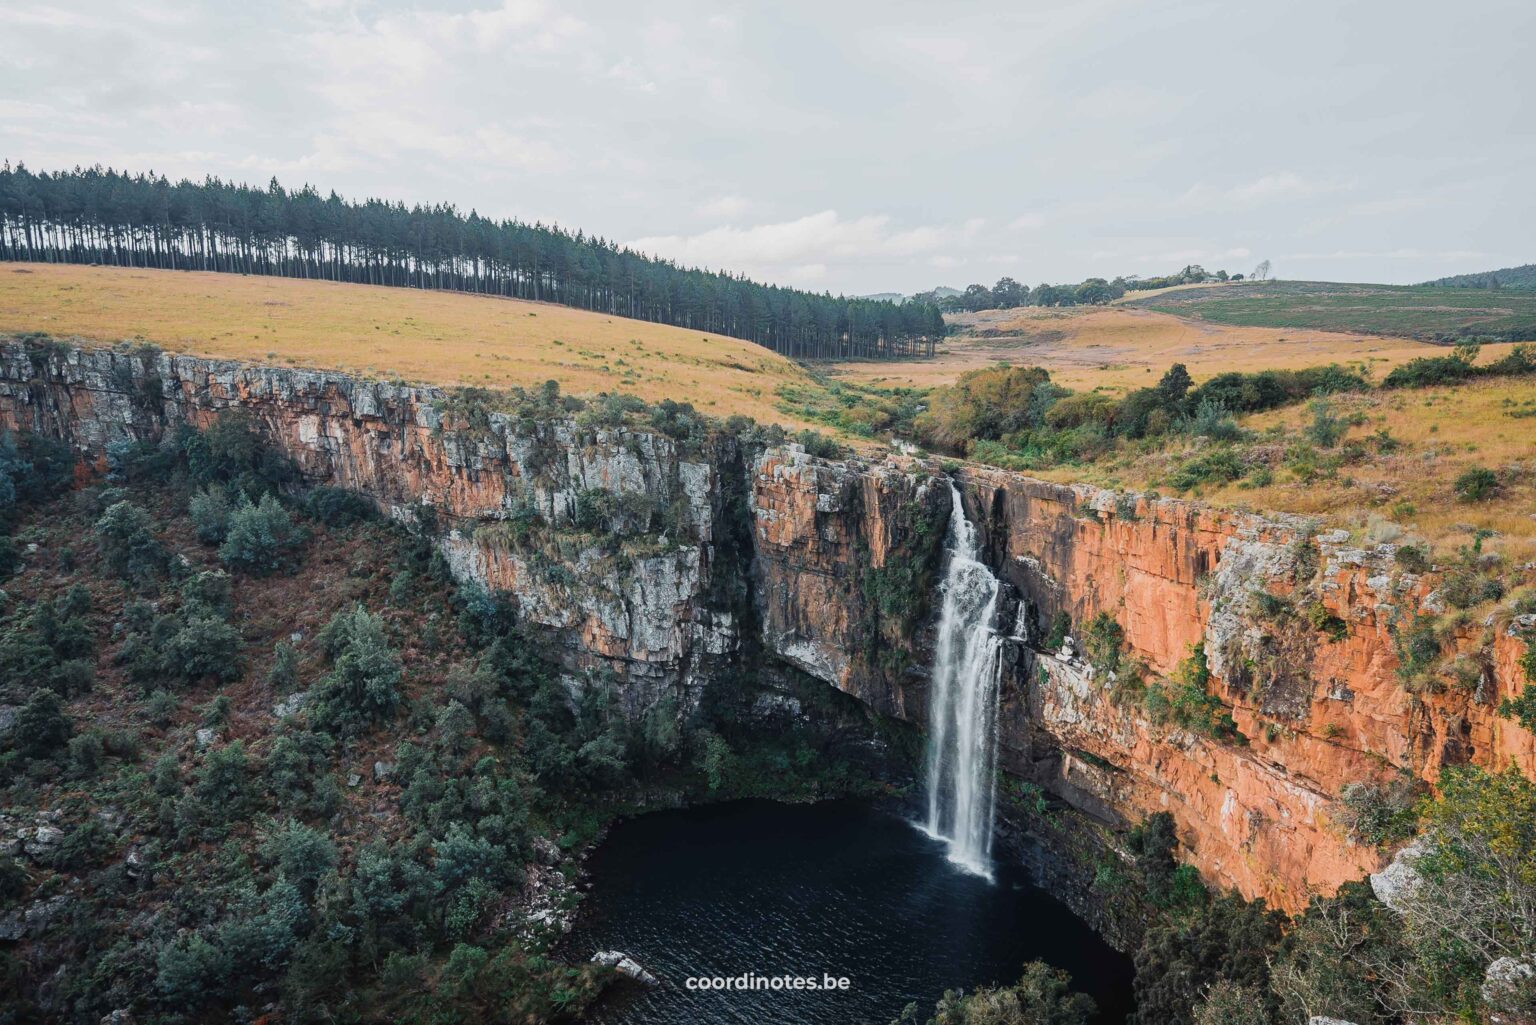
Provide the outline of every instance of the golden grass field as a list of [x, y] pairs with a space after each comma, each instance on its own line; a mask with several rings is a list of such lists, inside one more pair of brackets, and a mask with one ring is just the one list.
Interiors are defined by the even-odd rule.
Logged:
[[[1536, 559], [1536, 380], [1510, 378], [1484, 380], [1452, 387], [1340, 395], [1329, 400], [1334, 415], [1362, 420], [1348, 430], [1343, 442], [1365, 441], [1366, 454], [1359, 462], [1341, 467], [1335, 478], [1304, 482], [1277, 465], [1273, 483], [1256, 487], [1244, 482], [1198, 488], [1191, 496], [1213, 505], [1253, 511], [1281, 511], [1317, 517], [1323, 523], [1355, 529], [1362, 541], [1390, 539], [1370, 536], [1384, 523], [1397, 525], [1406, 537], [1427, 541], [1442, 553], [1472, 542], [1478, 529], [1495, 531], [1483, 544], [1485, 550], [1501, 552], [1517, 564]], [[1084, 482], [1151, 492], [1175, 465], [1199, 451], [1199, 444], [1177, 441], [1154, 452], [1080, 467], [1061, 467], [1038, 471], [1037, 476], [1064, 482]], [[1283, 429], [1273, 446], [1277, 450], [1295, 442], [1313, 412], [1306, 403], [1241, 418], [1240, 425], [1260, 438]], [[1496, 470], [1504, 487], [1494, 499], [1474, 503], [1458, 502], [1453, 486], [1458, 475], [1475, 466]], [[1376, 452], [1370, 437], [1385, 429], [1401, 446], [1389, 455]]]
[[[947, 339], [936, 359], [905, 362], [855, 362], [835, 365], [836, 375], [865, 385], [930, 387], [950, 383], [961, 374], [1005, 360], [1018, 365], [1038, 365], [1051, 370], [1053, 380], [1075, 390], [1099, 388], [1115, 394], [1154, 383], [1171, 364], [1182, 361], [1197, 382], [1221, 372], [1304, 367], [1337, 362], [1359, 365], [1379, 380], [1390, 367], [1418, 356], [1446, 354], [1447, 349], [1417, 340], [1307, 330], [1224, 326], [1151, 311], [1113, 306], [1092, 308], [997, 310], [952, 317], [962, 332]], [[1489, 357], [1503, 353], [1509, 345], [1484, 346]]]
[[[37, 331], [102, 343], [143, 340], [175, 352], [451, 386], [530, 387], [553, 377], [572, 395], [615, 391], [687, 402], [716, 417], [739, 413], [797, 428], [818, 425], [796, 414], [784, 394], [826, 395], [807, 369], [749, 342], [551, 305], [453, 293], [222, 274], [0, 263], [0, 333]], [[1301, 513], [1360, 528], [1385, 518], [1438, 545], [1462, 543], [1479, 527], [1499, 532], [1488, 544], [1521, 559], [1536, 558], [1536, 416], [1509, 414], [1536, 411], [1536, 381], [1506, 378], [1456, 387], [1336, 397], [1337, 412], [1364, 418], [1347, 436], [1356, 440], [1386, 428], [1402, 447], [1388, 456], [1374, 453], [1330, 479], [1303, 483], [1281, 468], [1264, 487], [1225, 486], [1203, 489], [1200, 499], [1222, 506]], [[1413, 340], [1277, 329], [1225, 327], [1143, 310], [1112, 307], [1083, 310], [994, 311], [962, 318], [968, 333], [949, 339], [934, 361], [839, 364], [833, 375], [862, 385], [931, 387], [1000, 360], [1046, 366], [1067, 387], [1118, 392], [1155, 382], [1171, 362], [1184, 362], [1197, 381], [1223, 371], [1349, 363], [1368, 369], [1377, 381], [1395, 363], [1447, 350]], [[1113, 457], [1091, 465], [1035, 471], [1041, 477], [1150, 491], [1190, 450], [1181, 442], [1147, 454]], [[1495, 500], [1471, 506], [1454, 500], [1452, 481], [1471, 465], [1498, 469], [1507, 485]], [[1293, 439], [1310, 414], [1305, 404], [1245, 418], [1241, 426], [1259, 434], [1279, 426]], [[1484, 346], [1482, 359], [1498, 358], [1509, 346]], [[849, 437], [859, 448], [873, 452], [883, 445]]]
[[106, 343], [140, 339], [172, 352], [277, 365], [338, 370], [370, 376], [449, 386], [530, 387], [555, 378], [568, 393], [584, 395], [620, 391], [652, 401], [669, 398], [721, 417], [739, 412], [762, 421], [807, 426], [776, 408], [776, 390], [785, 385], [813, 385], [803, 367], [750, 342], [548, 304], [455, 293], [255, 276], [62, 265], [0, 263], [0, 333], [33, 332]]

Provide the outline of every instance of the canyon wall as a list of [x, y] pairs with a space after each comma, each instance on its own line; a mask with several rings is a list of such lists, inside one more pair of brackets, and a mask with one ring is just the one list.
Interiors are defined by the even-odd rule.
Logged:
[[[1391, 545], [1363, 545], [1294, 517], [1254, 517], [968, 466], [951, 475], [915, 461], [830, 461], [716, 432], [606, 426], [587, 415], [548, 415], [486, 396], [131, 350], [81, 349], [19, 340], [0, 347], [0, 424], [67, 437], [97, 470], [109, 472], [115, 446], [170, 438], [179, 425], [208, 426], [225, 408], [247, 410], [311, 482], [361, 491], [394, 517], [433, 532], [458, 576], [513, 594], [523, 618], [546, 634], [576, 687], [596, 674], [619, 681], [625, 709], [637, 714], [669, 694], [689, 708], [721, 674], [743, 669], [800, 670], [847, 692], [879, 712], [924, 724], [933, 601], [953, 478], [1007, 592], [1002, 627], [1011, 631], [999, 724], [1003, 767], [1109, 824], [1126, 824], [1158, 809], [1172, 812], [1188, 856], [1209, 878], [1290, 909], [1378, 866], [1379, 854], [1339, 825], [1337, 796], [1347, 784], [1409, 776], [1432, 781], [1444, 766], [1466, 762], [1536, 773], [1536, 738], [1495, 713], [1498, 701], [1520, 691], [1523, 620], [1455, 623], [1447, 648], [1455, 674], [1404, 679], [1398, 649], [1417, 624], [1442, 611], [1437, 575], [1401, 571]], [[1145, 692], [1192, 679], [1223, 703], [1236, 728], [1214, 736], [1153, 713]], [[1084, 632], [1103, 615], [1120, 625], [1116, 673], [1089, 663]]]

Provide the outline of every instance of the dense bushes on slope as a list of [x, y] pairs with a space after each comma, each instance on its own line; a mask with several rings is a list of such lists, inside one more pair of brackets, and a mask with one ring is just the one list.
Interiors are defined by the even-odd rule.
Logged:
[[[291, 469], [264, 446], [253, 422], [224, 416], [207, 433], [174, 432], [160, 445], [114, 445], [111, 478], [73, 491], [68, 452], [26, 435], [0, 440], [14, 497], [3, 510], [21, 562], [0, 600], [0, 708], [0, 784], [6, 833], [29, 838], [0, 859], [1, 1014], [93, 1023], [118, 1008], [144, 1023], [244, 1020], [267, 1008], [286, 1019], [544, 1021], [575, 1015], [601, 987], [601, 970], [551, 957], [552, 932], [534, 916], [540, 899], [560, 911], [576, 899], [570, 855], [612, 817], [655, 789], [685, 794], [833, 792], [868, 784], [855, 767], [822, 757], [830, 735], [800, 724], [766, 737], [745, 725], [755, 694], [748, 681], [722, 687], [696, 716], [664, 699], [633, 722], [619, 714], [613, 683], [594, 674], [576, 701], [503, 597], [451, 583], [430, 539], [382, 522], [358, 497], [323, 490], [298, 494]], [[227, 558], [240, 508], [262, 514], [255, 558]]]

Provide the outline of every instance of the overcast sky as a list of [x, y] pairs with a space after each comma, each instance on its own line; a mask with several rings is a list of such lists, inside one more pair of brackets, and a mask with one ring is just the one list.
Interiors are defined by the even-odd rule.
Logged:
[[0, 2], [0, 156], [44, 170], [93, 163], [200, 178], [205, 174], [420, 201], [577, 227], [683, 261], [832, 292], [905, 291], [1013, 276], [1028, 283], [1169, 272], [1191, 261], [1242, 272], [1267, 257], [1284, 278], [1403, 282], [1536, 260], [1535, 5], [1528, 0], [1160, 3], [1112, 0], [1033, 3], [780, 2], [743, 4], [656, 0], [607, 3], [475, 0], [429, 5], [321, 0]]

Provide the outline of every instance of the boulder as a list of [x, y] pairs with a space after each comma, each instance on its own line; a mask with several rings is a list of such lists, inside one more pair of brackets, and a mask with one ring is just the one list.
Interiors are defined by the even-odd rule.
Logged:
[[593, 955], [591, 961], [612, 968], [620, 974], [648, 987], [655, 987], [660, 985], [659, 981], [630, 956], [621, 951], [599, 951]]
[[540, 864], [548, 866], [556, 866], [564, 859], [560, 848], [550, 839], [540, 836], [536, 836], [533, 841], [533, 849], [536, 861]]
[[275, 717], [281, 719], [294, 714], [302, 708], [307, 698], [308, 691], [300, 691], [289, 695], [279, 700], [273, 707], [272, 712]]
[[1480, 993], [1490, 1009], [1490, 1022], [1494, 1025], [1531, 1025], [1536, 1022], [1536, 954], [1517, 957], [1506, 956], [1497, 959], [1488, 966]]
[[30, 836], [24, 837], [22, 848], [27, 855], [35, 860], [49, 858], [57, 846], [64, 838], [64, 831], [52, 826], [42, 825], [31, 831]]
[[1370, 884], [1377, 899], [1398, 913], [1402, 913], [1421, 880], [1414, 864], [1424, 852], [1423, 840], [1416, 840], [1397, 852], [1391, 863], [1379, 872], [1370, 876]]

